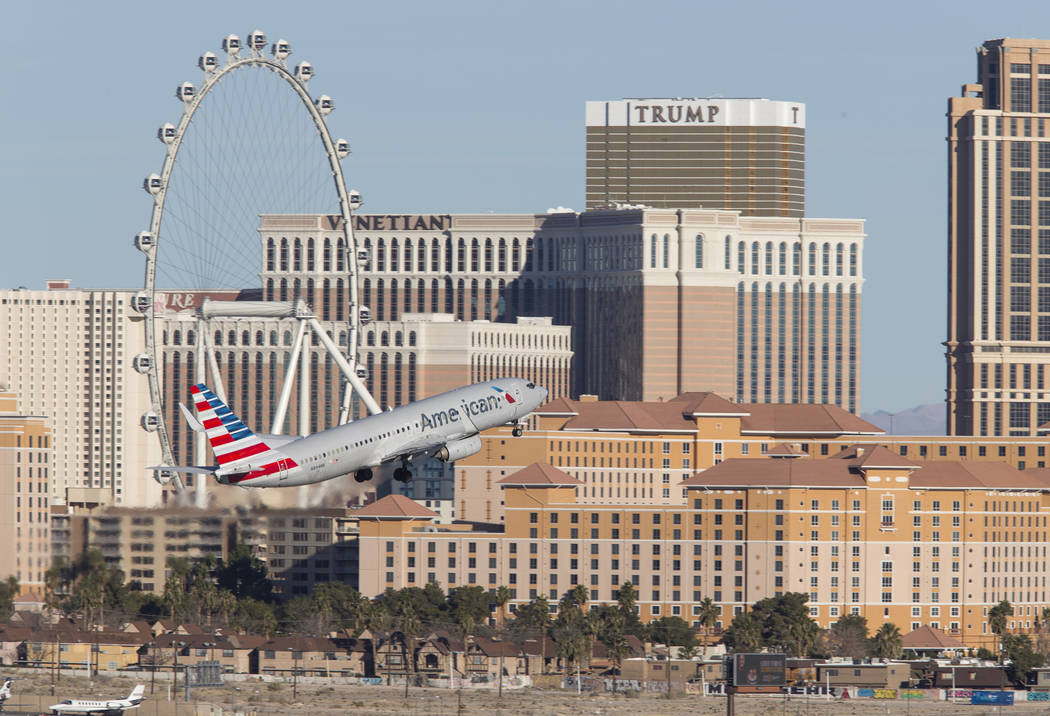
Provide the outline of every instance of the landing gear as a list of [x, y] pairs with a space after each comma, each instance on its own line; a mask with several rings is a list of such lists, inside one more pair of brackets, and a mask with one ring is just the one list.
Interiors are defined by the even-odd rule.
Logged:
[[512, 429], [512, 435], [515, 437], [521, 437], [524, 433], [524, 425], [520, 424], [521, 423], [516, 423]]
[[412, 480], [412, 475], [411, 470], [406, 467], [395, 468], [393, 475], [393, 479], [406, 484]]
[[369, 468], [364, 468], [355, 472], [354, 478], [357, 482], [362, 483], [371, 480], [373, 476], [373, 471]]

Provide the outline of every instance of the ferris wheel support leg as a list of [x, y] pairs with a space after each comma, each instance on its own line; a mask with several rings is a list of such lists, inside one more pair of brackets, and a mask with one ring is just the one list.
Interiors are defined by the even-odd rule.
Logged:
[[300, 377], [299, 388], [299, 436], [305, 436], [309, 434], [311, 407], [309, 403], [311, 375], [309, 350], [302, 350], [300, 356], [300, 362], [299, 373]]
[[339, 418], [339, 425], [347, 424], [350, 420], [350, 414], [352, 403], [353, 387], [348, 383], [344, 386], [342, 403]]
[[348, 362], [330, 336], [325, 332], [316, 318], [309, 318], [312, 328], [349, 382], [365, 404], [371, 414], [378, 414], [384, 412], [368, 391], [361, 380], [357, 376], [355, 370]]
[[[205, 342], [204, 331], [200, 329], [202, 324], [198, 321], [198, 326], [196, 346], [196, 367], [197, 383], [206, 383], [205, 364]], [[195, 505], [199, 510], [205, 507], [207, 499], [205, 491], [206, 487], [206, 478], [202, 475], [194, 475], [194, 497]], [[195, 448], [195, 464], [204, 464], [204, 457], [206, 450], [206, 433], [202, 431], [194, 432]]]
[[305, 322], [300, 319], [298, 330], [293, 347], [286, 369], [281, 391], [276, 408], [270, 432], [274, 434], [282, 434], [293, 382], [305, 332]]

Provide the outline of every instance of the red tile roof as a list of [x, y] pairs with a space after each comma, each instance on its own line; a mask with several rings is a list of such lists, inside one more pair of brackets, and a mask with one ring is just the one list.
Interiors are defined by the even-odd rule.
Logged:
[[911, 487], [934, 488], [1009, 489], [1042, 490], [1050, 489], [1050, 470], [1019, 470], [1007, 463], [975, 461], [931, 461], [913, 473], [910, 480]]
[[853, 466], [866, 469], [891, 468], [914, 469], [919, 467], [918, 463], [913, 462], [881, 445], [874, 446], [852, 446], [845, 448], [830, 458], [847, 460]]
[[748, 403], [739, 405], [750, 415], [741, 419], [741, 434], [783, 435], [810, 435], [825, 434], [832, 435], [853, 434], [876, 435], [885, 434], [882, 429], [835, 405], [811, 404], [771, 404]]
[[534, 463], [529, 466], [515, 472], [499, 480], [497, 484], [506, 486], [517, 485], [523, 485], [533, 487], [552, 486], [572, 486], [585, 484], [576, 478], [546, 463]]
[[684, 432], [697, 432], [696, 417], [721, 416], [740, 419], [742, 433], [778, 435], [877, 435], [885, 433], [880, 428], [834, 405], [792, 404], [736, 404], [712, 392], [683, 393], [668, 401], [577, 401], [559, 397], [534, 411], [538, 416], [567, 417], [564, 430]]
[[353, 516], [371, 518], [409, 519], [416, 518], [429, 518], [438, 517], [436, 513], [420, 505], [406, 496], [400, 495], [388, 495], [373, 503], [353, 512]]
[[966, 648], [961, 642], [942, 631], [928, 626], [922, 626], [917, 629], [903, 636], [901, 642], [902, 647], [906, 649], [945, 649], [949, 650]]
[[770, 459], [732, 458], [694, 475], [679, 484], [685, 487], [767, 486], [862, 487], [866, 484], [861, 475], [853, 471], [847, 461], [833, 460], [816, 460], [808, 458], [792, 459]]

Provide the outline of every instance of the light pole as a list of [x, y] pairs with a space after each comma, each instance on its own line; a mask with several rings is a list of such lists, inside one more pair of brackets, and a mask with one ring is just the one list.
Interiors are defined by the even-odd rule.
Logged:
[[297, 699], [297, 682], [298, 664], [299, 652], [292, 647], [288, 647], [288, 650], [292, 652], [293, 660], [293, 699]]
[[151, 641], [147, 644], [151, 653], [150, 661], [151, 675], [150, 694], [152, 697], [155, 689], [156, 657], [156, 647], [155, 642]]

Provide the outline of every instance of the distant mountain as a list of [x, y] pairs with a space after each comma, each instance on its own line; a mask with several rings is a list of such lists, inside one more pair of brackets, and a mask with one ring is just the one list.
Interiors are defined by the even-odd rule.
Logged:
[[862, 413], [861, 418], [885, 430], [887, 434], [904, 435], [946, 435], [945, 412], [945, 407], [943, 403], [918, 406], [893, 413], [882, 410], [878, 410], [872, 413]]

